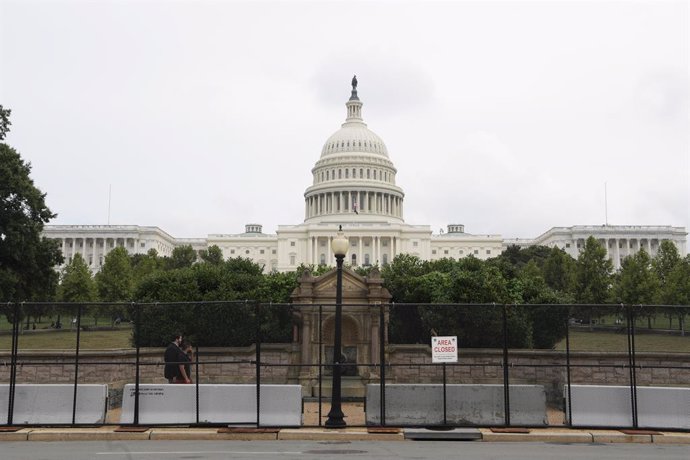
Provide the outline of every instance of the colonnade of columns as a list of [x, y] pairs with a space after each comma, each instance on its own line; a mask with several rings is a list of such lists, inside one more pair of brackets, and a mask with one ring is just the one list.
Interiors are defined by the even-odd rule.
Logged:
[[[92, 267], [101, 267], [104, 258], [114, 247], [124, 247], [131, 253], [144, 252], [139, 250], [142, 241], [138, 238], [116, 237], [109, 238], [89, 237], [73, 237], [69, 238], [57, 238], [61, 244], [61, 250], [67, 264], [77, 253], [81, 254], [87, 264]], [[168, 251], [161, 251], [162, 248], [156, 248], [161, 254]], [[145, 247], [145, 251], [151, 248]]]
[[[621, 262], [625, 257], [636, 254], [640, 249], [644, 249], [652, 258], [656, 255], [660, 242], [658, 238], [597, 238], [598, 242], [606, 249], [608, 258], [613, 262], [614, 268], [621, 268]], [[584, 248], [586, 239], [581, 238], [577, 240], [576, 249], [578, 253]]]
[[326, 192], [312, 195], [306, 198], [306, 218], [321, 215], [330, 214], [355, 213], [355, 209], [358, 213], [364, 213], [388, 215], [403, 219], [403, 198], [398, 195], [383, 192], [363, 191], [338, 191], [336, 192]]
[[[397, 253], [399, 243], [397, 237], [393, 236], [359, 236], [347, 235], [350, 242], [350, 249], [346, 257], [346, 262], [354, 266], [369, 265], [383, 265], [391, 262]], [[331, 248], [331, 243], [334, 236], [322, 237], [318, 237], [314, 236], [309, 239], [307, 251], [307, 264], [320, 265], [320, 264], [331, 265], [334, 263]]]

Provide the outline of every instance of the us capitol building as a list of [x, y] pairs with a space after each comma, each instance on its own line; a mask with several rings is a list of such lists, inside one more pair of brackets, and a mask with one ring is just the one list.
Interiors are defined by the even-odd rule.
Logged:
[[411, 225], [404, 222], [404, 190], [396, 184], [396, 169], [381, 138], [367, 127], [362, 118], [362, 104], [357, 93], [357, 79], [353, 78], [351, 95], [346, 104], [347, 116], [340, 128], [326, 140], [318, 160], [312, 169], [313, 183], [304, 191], [305, 215], [303, 223], [295, 225], [279, 225], [276, 234], [264, 234], [260, 224], [246, 224], [244, 234], [210, 234], [206, 238], [182, 239], [173, 237], [158, 227], [130, 225], [48, 225], [43, 229], [46, 237], [59, 240], [67, 263], [77, 253], [81, 254], [94, 272], [99, 270], [107, 253], [115, 247], [125, 247], [130, 254], [145, 253], [154, 248], [160, 256], [170, 256], [175, 247], [191, 245], [197, 252], [216, 244], [221, 249], [225, 258], [241, 257], [250, 259], [264, 267], [264, 271], [292, 271], [301, 264], [334, 265], [330, 242], [340, 224], [351, 243], [346, 262], [353, 266], [384, 265], [390, 262], [399, 254], [411, 254], [427, 260], [473, 256], [480, 259], [495, 257], [510, 245], [525, 247], [533, 245], [558, 246], [576, 259], [588, 236], [593, 236], [604, 245], [615, 267], [619, 269], [621, 260], [643, 248], [653, 256], [664, 239], [674, 242], [682, 256], [686, 254], [686, 228], [670, 226], [587, 226], [555, 227], [533, 239], [505, 239], [500, 235], [482, 235], [466, 233], [463, 224], [449, 224], [445, 233], [433, 234], [429, 225]]

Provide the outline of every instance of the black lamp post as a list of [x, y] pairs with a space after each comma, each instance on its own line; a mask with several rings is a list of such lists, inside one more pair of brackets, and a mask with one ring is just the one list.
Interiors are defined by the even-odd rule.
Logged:
[[342, 231], [342, 226], [339, 226], [339, 230], [335, 238], [332, 240], [331, 247], [336, 258], [337, 269], [335, 320], [333, 359], [332, 392], [331, 406], [325, 426], [329, 428], [337, 428], [346, 426], [341, 406], [341, 378], [342, 370], [340, 364], [342, 353], [341, 347], [342, 325], [342, 269], [344, 258], [349, 247], [349, 241], [344, 235]]

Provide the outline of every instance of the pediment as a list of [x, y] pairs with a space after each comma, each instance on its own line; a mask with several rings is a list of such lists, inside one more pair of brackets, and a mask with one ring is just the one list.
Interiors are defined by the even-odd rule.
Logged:
[[[366, 296], [368, 289], [365, 279], [357, 274], [347, 269], [343, 269], [342, 277], [343, 295], [359, 293], [363, 296]], [[335, 269], [317, 278], [314, 283], [313, 292], [318, 296], [323, 296], [325, 295], [334, 296], [335, 294], [337, 279], [337, 272]]]

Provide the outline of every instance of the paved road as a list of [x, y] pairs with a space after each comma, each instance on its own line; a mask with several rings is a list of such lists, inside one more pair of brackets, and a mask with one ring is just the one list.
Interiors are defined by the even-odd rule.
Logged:
[[0, 457], [4, 460], [95, 460], [183, 460], [206, 459], [210, 460], [247, 459], [305, 460], [312, 459], [372, 459], [376, 460], [403, 459], [516, 460], [578, 460], [583, 459], [611, 460], [615, 459], [628, 460], [690, 460], [690, 445], [634, 444], [567, 444], [545, 443], [493, 443], [448, 441], [364, 442], [270, 441], [147, 441], [117, 442], [98, 441], [94, 442], [7, 442], [0, 444]]

